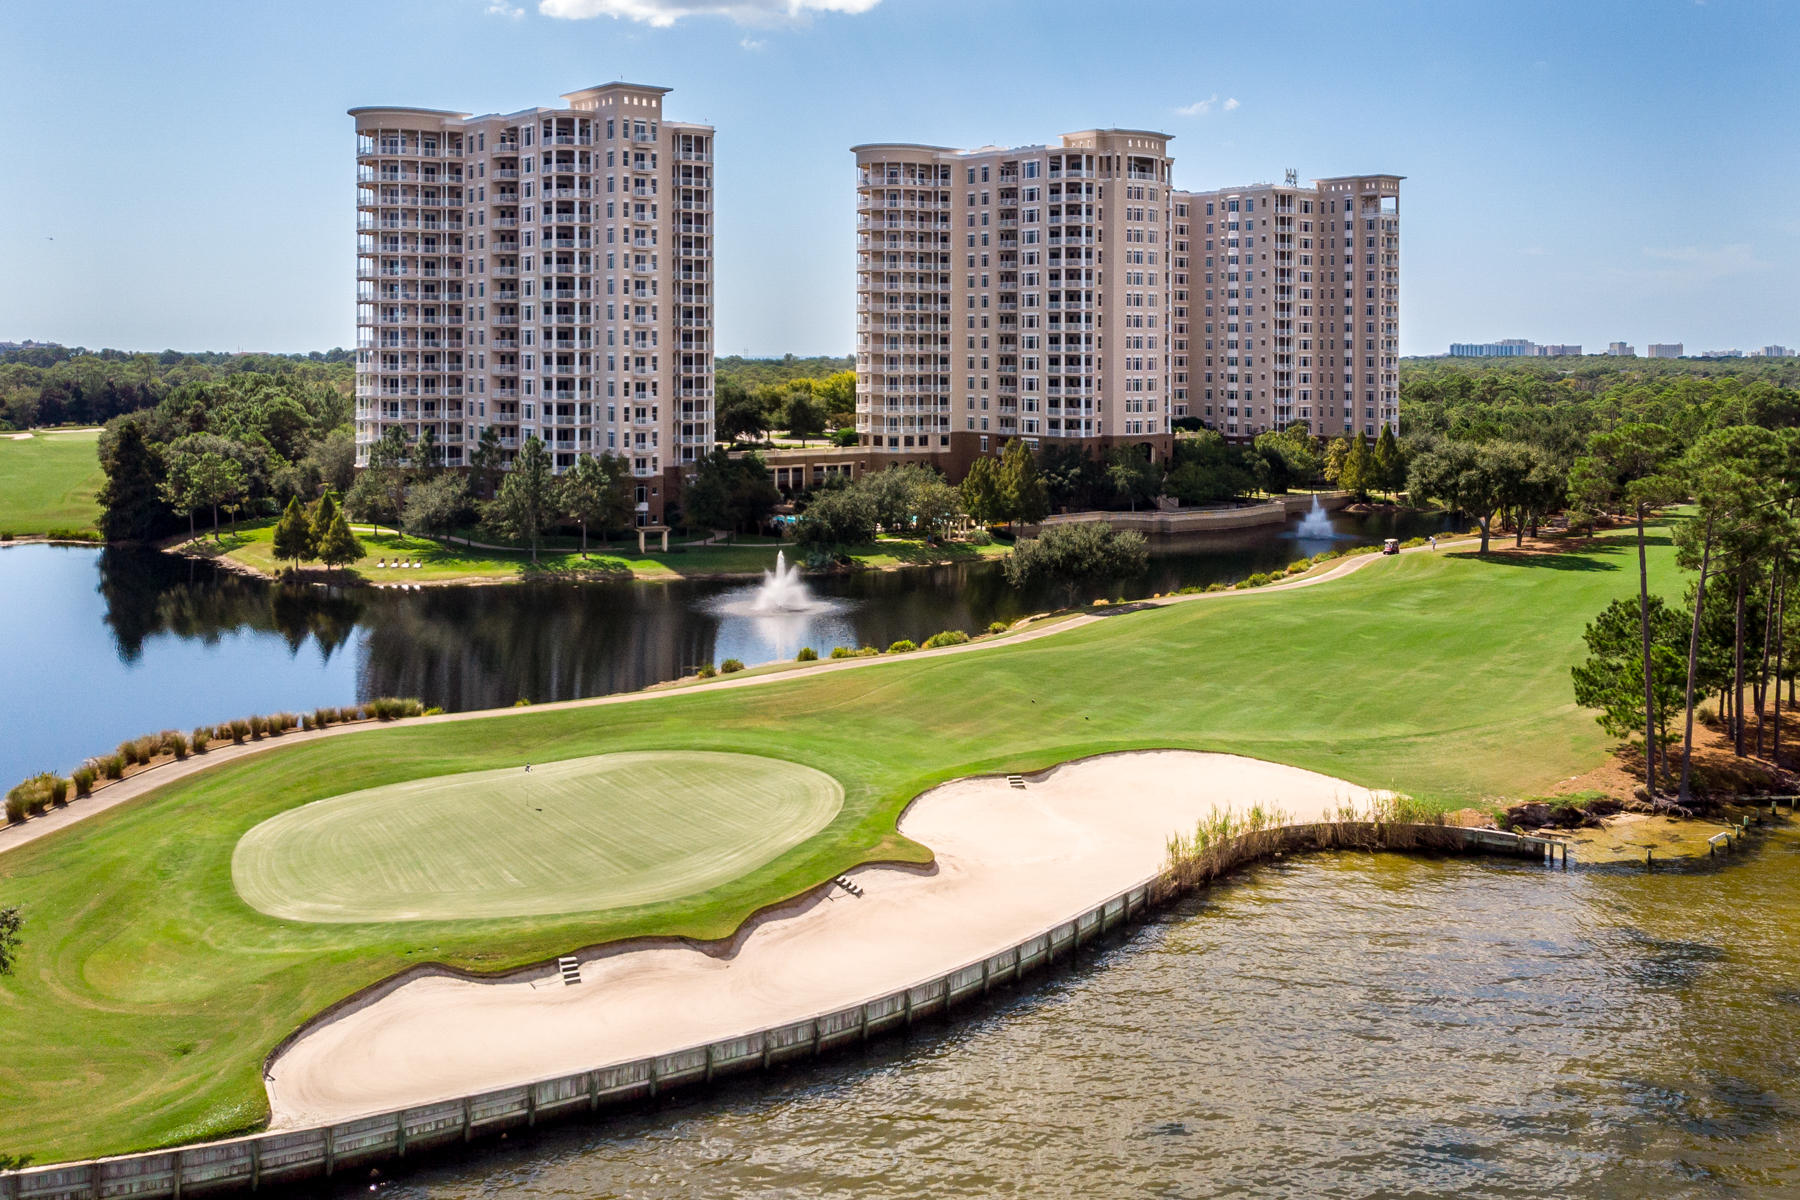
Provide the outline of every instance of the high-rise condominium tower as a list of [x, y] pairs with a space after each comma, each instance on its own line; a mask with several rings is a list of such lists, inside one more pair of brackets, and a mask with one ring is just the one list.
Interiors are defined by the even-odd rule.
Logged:
[[1175, 191], [1166, 134], [1116, 128], [1063, 135], [1055, 145], [959, 150], [908, 143], [855, 146], [858, 174], [858, 431], [864, 446], [905, 459], [932, 460], [958, 477], [972, 458], [1017, 437], [1034, 447], [1073, 442], [1095, 452], [1126, 443], [1164, 457], [1172, 443], [1173, 419], [1191, 415], [1235, 439], [1300, 421], [1327, 436], [1398, 423], [1398, 176], [1361, 176], [1199, 193]]
[[638, 523], [658, 523], [678, 492], [684, 468], [711, 448], [713, 403], [712, 286], [712, 127], [663, 120], [663, 88], [614, 83], [565, 94], [563, 106], [484, 116], [415, 108], [357, 107], [358, 351], [356, 432], [359, 465], [386, 428], [397, 425], [416, 444], [429, 430], [448, 466], [466, 466], [485, 429], [494, 429], [508, 458], [529, 435], [541, 438], [561, 472], [580, 455], [611, 452], [627, 459], [635, 476]]
[[1161, 456], [1171, 440], [1171, 195], [1167, 135], [1136, 130], [1098, 130], [1063, 135], [1056, 145], [961, 150], [901, 143], [854, 147], [858, 171], [858, 430], [863, 445], [907, 458], [939, 460], [958, 476], [976, 454], [992, 453], [1013, 437], [1030, 443], [1145, 444]]
[[1176, 287], [1176, 415], [1196, 416], [1228, 437], [1246, 438], [1301, 421], [1316, 435], [1378, 434], [1384, 424], [1398, 429], [1399, 175], [1370, 175], [1316, 180], [1311, 187], [1298, 186], [1290, 174], [1288, 182], [1175, 195]]

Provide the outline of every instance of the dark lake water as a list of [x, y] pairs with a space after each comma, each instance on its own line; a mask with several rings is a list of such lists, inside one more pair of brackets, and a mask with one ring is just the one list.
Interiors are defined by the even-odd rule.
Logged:
[[671, 1100], [663, 1110], [555, 1128], [380, 1182], [342, 1186], [337, 1197], [377, 1192], [397, 1200], [734, 1197], [1187, 1197], [1774, 1198], [1800, 1194], [1800, 892], [1794, 888], [1800, 839], [1782, 833], [1750, 860], [1701, 874], [1550, 870], [1475, 860], [1332, 854], [1263, 868], [1180, 907], [1064, 972], [971, 1018], [763, 1080]]
[[[753, 586], [719, 581], [557, 584], [399, 590], [284, 588], [155, 552], [34, 545], [0, 549], [0, 731], [0, 781], [11, 782], [42, 769], [65, 771], [130, 736], [262, 712], [299, 710], [386, 695], [413, 696], [453, 711], [504, 706], [524, 697], [539, 702], [634, 690], [734, 657], [750, 664], [793, 657], [802, 646], [875, 645], [952, 629], [971, 631], [1057, 605], [1062, 597], [1009, 589], [996, 563], [815, 577], [808, 583], [827, 611], [801, 614], [738, 615]], [[1188, 585], [1234, 580], [1317, 553], [1333, 542], [1298, 538], [1292, 523], [1160, 546], [1145, 574], [1087, 588], [1079, 598], [1135, 598]], [[1407, 514], [1333, 517], [1340, 545], [1441, 529], [1442, 518]]]

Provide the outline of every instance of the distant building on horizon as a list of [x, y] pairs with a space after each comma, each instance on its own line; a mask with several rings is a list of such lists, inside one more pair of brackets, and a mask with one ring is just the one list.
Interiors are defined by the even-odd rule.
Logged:
[[1584, 348], [1579, 344], [1548, 344], [1535, 346], [1533, 352], [1536, 357], [1548, 357], [1581, 356]]
[[1777, 344], [1763, 346], [1758, 356], [1763, 357], [1792, 357], [1796, 354], [1793, 348]]
[[664, 88], [617, 82], [564, 94], [562, 106], [486, 115], [402, 107], [355, 107], [357, 170], [357, 296], [356, 442], [359, 466], [386, 429], [397, 427], [414, 443], [430, 430], [447, 466], [466, 466], [484, 430], [495, 429], [507, 459], [531, 435], [542, 439], [559, 473], [583, 456], [611, 452], [626, 459], [634, 476], [637, 524], [661, 523], [686, 474], [713, 446], [713, 128], [663, 119]]
[[1636, 357], [1636, 351], [1634, 346], [1625, 342], [1615, 341], [1608, 344], [1607, 355], [1615, 357]]
[[1504, 339], [1496, 342], [1478, 343], [1453, 343], [1450, 347], [1449, 353], [1451, 357], [1531, 357], [1536, 348], [1535, 344], [1525, 339]]
[[1682, 357], [1683, 352], [1683, 343], [1664, 344], [1652, 343], [1647, 346], [1647, 357], [1654, 359], [1670, 359]]

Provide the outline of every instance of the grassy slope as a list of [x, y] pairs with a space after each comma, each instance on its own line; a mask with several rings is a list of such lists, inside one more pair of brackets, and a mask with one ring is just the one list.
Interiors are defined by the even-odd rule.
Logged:
[[[457, 581], [508, 581], [529, 577], [587, 576], [652, 579], [729, 574], [753, 574], [772, 568], [782, 544], [760, 539], [740, 544], [693, 546], [668, 554], [638, 555], [634, 546], [623, 552], [603, 552], [596, 542], [587, 560], [569, 550], [540, 550], [540, 562], [533, 568], [526, 553], [470, 549], [458, 545], [358, 527], [358, 535], [368, 553], [350, 568], [365, 582], [427, 583]], [[916, 540], [885, 539], [852, 552], [856, 562], [869, 567], [966, 560], [1002, 554], [1009, 548], [996, 544], [980, 548], [960, 543], [929, 549]], [[248, 524], [223, 535], [219, 549], [230, 558], [270, 575], [280, 567], [273, 555], [273, 521]], [[398, 555], [425, 564], [417, 569], [381, 569], [376, 561]], [[212, 548], [209, 537], [199, 549]]]
[[[1238, 752], [1453, 802], [1538, 789], [1600, 761], [1607, 745], [1591, 718], [1572, 704], [1568, 674], [1584, 623], [1609, 599], [1633, 590], [1635, 561], [1622, 537], [1582, 552], [1520, 563], [1482, 562], [1467, 553], [1384, 558], [1343, 581], [1286, 593], [1249, 593], [1116, 617], [1036, 642], [941, 658], [888, 660], [867, 669], [797, 676], [750, 689], [668, 693], [628, 705], [499, 716], [483, 722], [389, 728], [273, 752], [196, 777], [0, 858], [0, 897], [25, 904], [29, 943], [15, 978], [0, 981], [0, 1149], [49, 1159], [142, 1147], [254, 1125], [266, 1112], [258, 1071], [263, 1056], [307, 1017], [357, 989], [422, 960], [498, 970], [590, 943], [655, 931], [717, 938], [754, 910], [872, 857], [926, 857], [927, 851], [898, 837], [893, 822], [908, 799], [934, 783], [974, 772], [1033, 769], [1091, 753], [1160, 745]], [[232, 890], [229, 861], [237, 837], [268, 815], [310, 800], [403, 779], [631, 748], [706, 748], [788, 756], [834, 774], [845, 787], [845, 808], [822, 834], [739, 880], [682, 901], [569, 918], [392, 925], [288, 926], [248, 909]], [[1672, 578], [1666, 539], [1659, 539], [1652, 565]]]
[[39, 433], [23, 441], [0, 434], [0, 532], [17, 536], [66, 529], [90, 529], [101, 512], [94, 498], [104, 479], [96, 454], [97, 431]]

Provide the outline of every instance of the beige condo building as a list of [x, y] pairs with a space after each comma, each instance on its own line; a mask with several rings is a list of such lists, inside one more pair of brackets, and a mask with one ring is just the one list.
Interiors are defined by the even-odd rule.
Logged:
[[356, 432], [359, 466], [385, 429], [397, 425], [411, 442], [432, 430], [448, 466], [465, 466], [485, 429], [494, 428], [508, 457], [531, 435], [543, 440], [559, 473], [583, 454], [615, 453], [628, 460], [635, 478], [638, 523], [658, 523], [677, 497], [683, 474], [713, 445], [713, 128], [663, 119], [664, 88], [611, 83], [564, 94], [560, 106], [486, 115], [416, 108], [364, 107], [350, 110], [357, 136], [357, 319]]
[[1027, 443], [1144, 444], [1161, 457], [1171, 441], [1171, 186], [1166, 134], [1108, 128], [1064, 135], [1053, 145], [965, 150], [913, 144], [872, 144], [855, 147], [858, 176], [857, 335], [857, 424], [861, 445], [905, 459], [937, 461], [958, 477], [975, 455], [994, 452], [1014, 437]]
[[857, 426], [862, 446], [904, 459], [935, 460], [957, 478], [972, 459], [1018, 437], [1033, 447], [1072, 442], [1098, 453], [1123, 442], [1167, 455], [1176, 418], [1192, 416], [1236, 439], [1302, 420], [1318, 434], [1367, 433], [1398, 423], [1398, 175], [1370, 175], [1202, 192], [1174, 190], [1168, 134], [1108, 128], [1065, 135], [1052, 145], [963, 150], [898, 142], [857, 146]]

